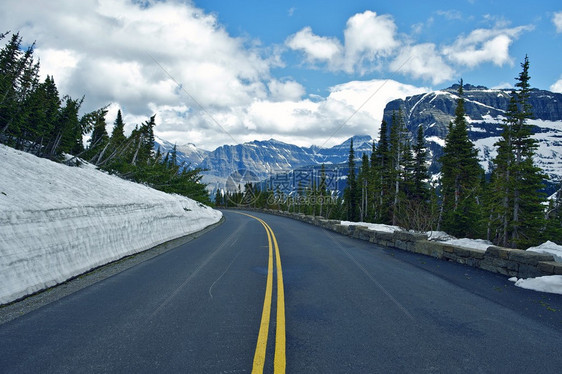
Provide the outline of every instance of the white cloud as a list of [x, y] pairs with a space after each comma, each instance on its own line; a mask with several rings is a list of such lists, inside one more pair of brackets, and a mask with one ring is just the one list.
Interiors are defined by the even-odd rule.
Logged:
[[427, 92], [428, 88], [407, 85], [391, 80], [372, 80], [368, 81], [353, 81], [331, 87], [329, 96], [325, 98], [309, 98], [297, 101], [285, 101], [273, 102], [265, 100], [256, 101], [243, 113], [238, 113], [243, 125], [253, 130], [253, 138], [260, 139], [268, 139], [272, 137], [276, 139], [300, 145], [315, 145], [333, 146], [355, 134], [368, 134], [374, 137], [378, 136], [384, 108], [389, 101], [420, 93]]
[[434, 44], [430, 43], [426, 43], [411, 46], [403, 47], [398, 55], [390, 65], [392, 71], [410, 75], [415, 78], [429, 80], [434, 84], [438, 84], [444, 82], [453, 78], [454, 70], [445, 62]]
[[341, 54], [343, 49], [340, 42], [335, 38], [323, 37], [313, 34], [311, 27], [306, 27], [301, 30], [287, 39], [286, 44], [291, 49], [304, 52], [307, 61], [313, 63], [318, 62], [330, 62], [334, 63], [333, 59], [338, 58]]
[[[384, 57], [389, 55], [400, 45], [396, 38], [396, 26], [392, 17], [388, 15], [382, 15], [378, 16], [375, 12], [369, 11], [363, 13], [359, 13], [348, 19], [344, 33], [345, 43], [345, 63], [344, 68], [348, 73], [357, 70], [361, 72], [372, 70], [368, 64], [375, 64], [378, 57]], [[366, 62], [368, 65], [364, 66]]]
[[371, 11], [356, 14], [348, 19], [344, 33], [344, 45], [337, 38], [321, 36], [314, 34], [309, 26], [288, 37], [285, 44], [291, 49], [304, 52], [306, 61], [313, 64], [318, 63], [325, 63], [330, 70], [337, 71], [341, 70], [351, 73], [357, 72], [363, 74], [374, 69], [380, 64], [379, 59], [390, 55], [400, 44], [396, 38], [396, 26], [391, 16], [387, 15], [378, 15]]
[[110, 101], [118, 101], [126, 111], [145, 112], [147, 103], [152, 102], [161, 105], [186, 101], [186, 96], [178, 93], [175, 84], [153, 60], [152, 56], [203, 105], [226, 106], [250, 103], [254, 98], [266, 95], [266, 88], [262, 81], [269, 78], [269, 63], [243, 39], [231, 37], [217, 22], [215, 16], [206, 14], [192, 5], [178, 2], [150, 2], [145, 7], [129, 0], [87, 0], [81, 1], [63, 0], [52, 2], [47, 6], [30, 7], [28, 2], [5, 0], [0, 7], [0, 23], [13, 30], [20, 30], [22, 37], [37, 41], [37, 57], [41, 58], [42, 74], [53, 74], [60, 91], [76, 97], [86, 95], [85, 105], [92, 109], [106, 104]]
[[501, 82], [496, 85], [491, 87], [493, 89], [513, 89], [514, 87], [512, 83], [506, 82]]
[[438, 15], [443, 17], [448, 20], [461, 20], [462, 18], [462, 14], [460, 11], [456, 10], [437, 10], [435, 13]]
[[274, 79], [269, 82], [268, 86], [270, 93], [270, 99], [276, 101], [295, 101], [299, 100], [305, 93], [305, 89], [300, 83], [293, 81], [286, 81], [282, 82], [278, 80]]
[[193, 98], [207, 110], [228, 132], [247, 131], [241, 120], [243, 109], [257, 100], [267, 100], [268, 94], [275, 100], [298, 100], [305, 90], [296, 82], [278, 82], [268, 85], [272, 80], [269, 68], [281, 65], [278, 51], [258, 50], [254, 41], [230, 36], [213, 15], [207, 14], [190, 3], [176, 1], [139, 3], [131, 0], [61, 0], [49, 2], [6, 0], [0, 4], [0, 22], [5, 29], [18, 30], [26, 43], [36, 40], [37, 46], [35, 56], [40, 59], [42, 76], [53, 75], [61, 95], [68, 94], [75, 98], [85, 95], [83, 110], [93, 110], [112, 103], [112, 110], [106, 119], [112, 124], [117, 107], [122, 110], [128, 129], [156, 114], [157, 127], [154, 131], [174, 135], [170, 141], [211, 143], [209, 133], [219, 133], [215, 141], [233, 141], [196, 103]]
[[559, 80], [550, 86], [550, 91], [555, 92], [562, 93], [562, 76]]
[[35, 52], [38, 56], [41, 56], [40, 66], [40, 79], [44, 80], [47, 75], [53, 76], [63, 82], [67, 82], [69, 78], [76, 68], [82, 57], [75, 51], [63, 49], [45, 49], [47, 50], [36, 49]]
[[452, 62], [472, 68], [483, 63], [490, 62], [498, 66], [502, 66], [506, 63], [512, 65], [513, 61], [509, 54], [509, 48], [512, 42], [518, 38], [521, 33], [533, 29], [529, 26], [521, 26], [513, 28], [489, 29], [477, 29], [473, 31], [467, 36], [459, 36], [453, 44], [442, 49], [442, 53]]
[[562, 11], [554, 13], [553, 19], [552, 20], [556, 28], [557, 33], [562, 33]]

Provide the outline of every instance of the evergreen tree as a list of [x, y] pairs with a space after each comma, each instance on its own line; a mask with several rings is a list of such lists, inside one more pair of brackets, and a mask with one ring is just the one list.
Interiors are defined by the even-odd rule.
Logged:
[[125, 125], [122, 116], [121, 110], [119, 108], [112, 132], [111, 137], [111, 142], [113, 146], [113, 147], [117, 147], [122, 144], [123, 144], [126, 139], [126, 138], [124, 134], [124, 127]]
[[427, 165], [428, 153], [425, 145], [423, 129], [421, 125], [419, 125], [417, 135], [416, 142], [413, 148], [414, 157], [413, 184], [412, 199], [420, 201], [426, 201], [429, 197], [429, 173]]
[[9, 42], [0, 50], [0, 136], [7, 135], [4, 140], [7, 144], [12, 145], [19, 149], [23, 149], [26, 140], [25, 136], [29, 136], [30, 129], [30, 125], [27, 119], [29, 113], [26, 105], [30, 96], [36, 89], [39, 83], [38, 78], [39, 64], [33, 62], [34, 43], [23, 53], [21, 46], [22, 39], [19, 34], [13, 34]]
[[441, 219], [441, 229], [455, 236], [475, 238], [481, 235], [481, 209], [479, 205], [480, 189], [480, 178], [482, 171], [477, 158], [477, 151], [469, 138], [467, 124], [465, 117], [463, 90], [463, 81], [461, 80], [459, 86], [457, 104], [454, 121], [450, 126], [443, 150], [443, 155], [440, 160], [442, 164], [441, 175], [442, 212]]
[[105, 107], [91, 113], [93, 114], [91, 116], [89, 119], [91, 121], [93, 129], [89, 143], [87, 157], [89, 157], [90, 162], [97, 165], [103, 158], [104, 153], [108, 144], [109, 137], [106, 128], [106, 122], [105, 117], [107, 113], [107, 108]]
[[83, 136], [89, 131], [85, 126], [85, 121], [79, 120], [79, 111], [83, 102], [84, 98], [78, 99], [73, 99], [69, 96], [64, 96], [62, 102], [58, 118], [54, 126], [50, 140], [47, 145], [45, 152], [48, 157], [53, 158], [59, 157], [62, 152], [76, 155], [84, 151]]
[[405, 182], [405, 163], [411, 161], [410, 147], [408, 145], [408, 135], [401, 109], [397, 113], [393, 113], [392, 118], [392, 125], [390, 130], [389, 153], [389, 167], [388, 174], [390, 183], [391, 205], [390, 211], [391, 217], [389, 222], [393, 225], [397, 225], [400, 213], [400, 205], [405, 198], [404, 194]]
[[532, 109], [529, 102], [530, 90], [529, 61], [527, 56], [521, 65], [522, 71], [517, 78], [516, 86], [519, 90], [513, 91], [511, 97], [503, 127], [502, 138], [495, 144], [498, 148], [498, 156], [494, 159], [493, 178], [493, 184], [489, 191], [494, 197], [487, 199], [490, 203], [489, 210], [490, 219], [488, 233], [489, 237], [497, 244], [509, 247], [518, 247], [525, 248], [530, 245], [538, 244], [545, 225], [543, 204], [545, 197], [543, 192], [545, 175], [540, 168], [534, 165], [533, 157], [537, 146], [537, 140], [532, 138], [532, 128], [527, 122], [532, 116]]
[[365, 222], [369, 216], [368, 208], [369, 206], [369, 199], [368, 188], [370, 176], [371, 175], [370, 168], [369, 157], [364, 152], [362, 155], [362, 162], [360, 171], [358, 177], [358, 191], [360, 192], [360, 196], [359, 200], [360, 204], [359, 208], [360, 220], [361, 222]]
[[347, 216], [347, 220], [352, 221], [357, 221], [359, 218], [358, 203], [359, 197], [357, 185], [355, 166], [355, 154], [353, 146], [353, 137], [350, 143], [350, 147], [348, 163], [348, 169], [347, 186], [344, 192], [344, 198], [346, 202]]
[[374, 216], [374, 221], [380, 223], [390, 223], [390, 219], [391, 189], [392, 185], [391, 178], [391, 167], [388, 136], [388, 127], [387, 123], [384, 119], [381, 123], [378, 146], [375, 153], [374, 159], [372, 162], [373, 167], [372, 168], [375, 179], [373, 191], [376, 195], [373, 200], [376, 204]]

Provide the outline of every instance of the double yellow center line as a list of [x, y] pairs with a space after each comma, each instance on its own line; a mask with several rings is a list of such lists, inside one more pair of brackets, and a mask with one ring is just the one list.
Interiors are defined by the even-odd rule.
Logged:
[[286, 363], [286, 355], [285, 314], [284, 291], [282, 269], [278, 244], [275, 236], [271, 228], [266, 222], [259, 218], [245, 213], [240, 213], [255, 219], [259, 221], [265, 229], [267, 234], [269, 251], [268, 264], [268, 271], [265, 296], [260, 326], [253, 363], [252, 373], [263, 373], [266, 355], [267, 342], [268, 338], [273, 292], [273, 249], [275, 249], [276, 268], [277, 280], [277, 301], [275, 343], [274, 366], [274, 373], [285, 373]]

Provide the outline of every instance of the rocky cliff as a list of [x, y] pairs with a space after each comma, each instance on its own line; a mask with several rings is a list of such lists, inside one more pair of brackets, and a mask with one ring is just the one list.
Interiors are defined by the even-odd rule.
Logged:
[[[439, 169], [438, 159], [441, 155], [449, 124], [454, 118], [454, 113], [458, 96], [458, 84], [446, 89], [408, 97], [388, 102], [384, 112], [384, 118], [390, 125], [392, 113], [401, 109], [404, 115], [406, 125], [411, 132], [415, 134], [419, 126], [423, 127], [427, 144], [431, 151], [432, 159], [431, 172], [436, 173]], [[494, 143], [498, 140], [502, 130], [502, 125], [510, 98], [511, 90], [497, 89], [489, 89], [484, 86], [463, 85], [464, 93], [466, 117], [469, 123], [469, 135], [478, 149], [482, 166], [488, 171], [492, 159], [496, 154]], [[559, 183], [562, 178], [562, 94], [542, 90], [532, 89], [530, 99], [533, 110], [534, 118], [528, 122], [534, 126], [535, 132], [534, 136], [539, 142], [535, 160], [549, 175], [552, 183]]]

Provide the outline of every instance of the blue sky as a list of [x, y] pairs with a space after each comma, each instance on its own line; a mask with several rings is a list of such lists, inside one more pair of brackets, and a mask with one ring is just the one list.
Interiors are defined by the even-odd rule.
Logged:
[[345, 74], [302, 65], [302, 53], [287, 51], [284, 56], [287, 66], [274, 70], [275, 74], [291, 76], [306, 84], [309, 89], [322, 91], [330, 86], [350, 79], [389, 78], [412, 84], [430, 84], [436, 89], [448, 86], [462, 77], [466, 82], [494, 87], [513, 83], [513, 79], [520, 71], [519, 64], [528, 53], [533, 69], [533, 86], [547, 90], [562, 76], [562, 33], [558, 32], [553, 21], [554, 14], [562, 10], [562, 4], [556, 1], [458, 1], [454, 2], [432, 1], [282, 1], [266, 2], [253, 0], [240, 2], [213, 0], [201, 0], [194, 3], [207, 11], [216, 13], [219, 21], [234, 36], [257, 38], [265, 45], [283, 45], [287, 38], [305, 27], [310, 27], [315, 35], [326, 37], [332, 37], [343, 41], [347, 20], [354, 15], [370, 10], [378, 14], [392, 16], [398, 36], [413, 43], [433, 43], [438, 46], [452, 44], [460, 37], [468, 35], [476, 29], [506, 29], [525, 27], [509, 45], [509, 58], [500, 65], [489, 62], [484, 62], [474, 67], [458, 66], [452, 79], [435, 84], [430, 80], [418, 79], [387, 71], [377, 71], [367, 74]]
[[520, 70], [520, 63], [527, 53], [531, 64], [532, 87], [562, 92], [562, 5], [554, 1], [490, 1], [478, 0], [450, 2], [434, 1], [325, 1], [128, 0], [4, 0], [0, 5], [0, 22], [6, 30], [20, 33], [26, 43], [36, 42], [36, 55], [41, 61], [41, 76], [53, 75], [60, 92], [75, 97], [87, 96], [83, 108], [89, 111], [109, 104], [108, 130], [120, 108], [123, 112], [128, 131], [156, 113], [158, 136], [177, 144], [191, 143], [210, 150], [222, 144], [274, 138], [299, 145], [333, 145], [355, 134], [377, 135], [384, 107], [392, 99], [448, 87], [462, 78], [467, 83], [491, 87], [512, 87]]

